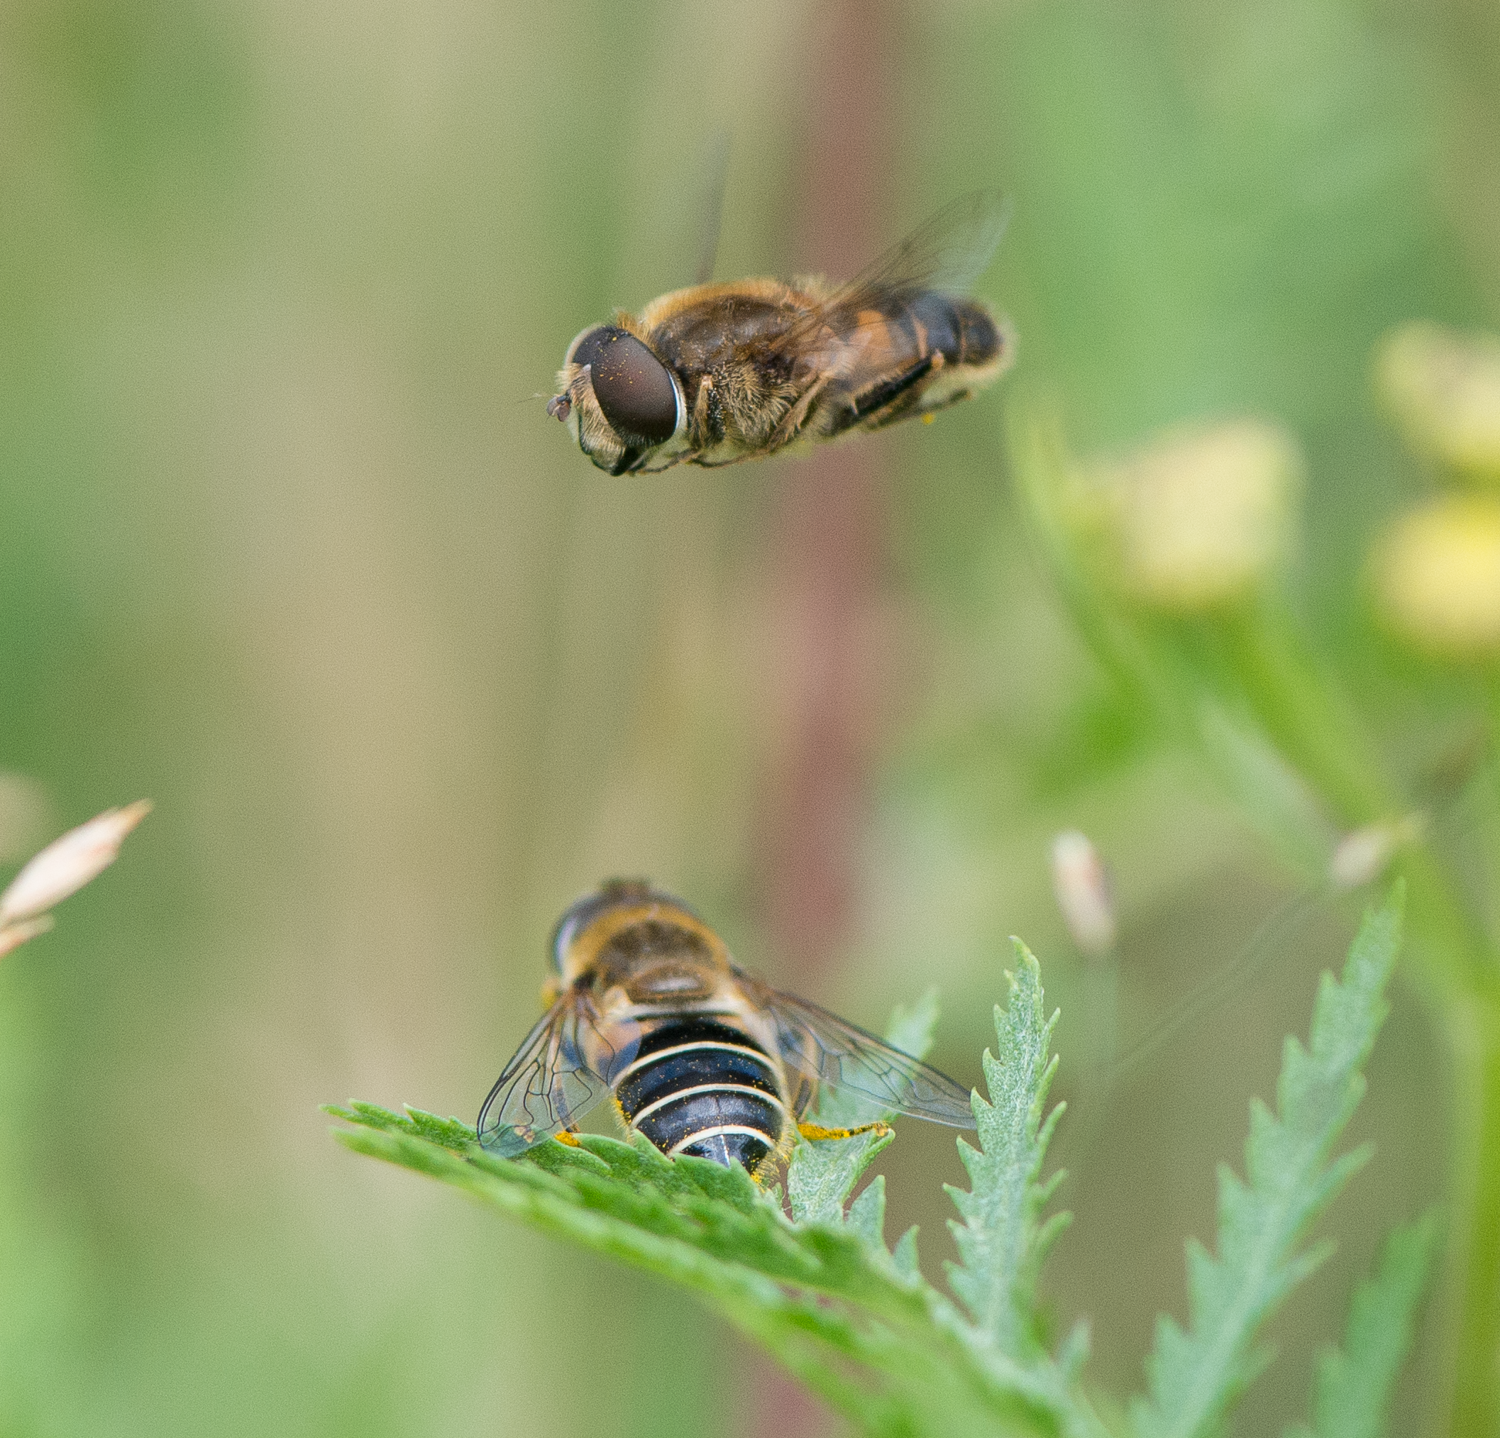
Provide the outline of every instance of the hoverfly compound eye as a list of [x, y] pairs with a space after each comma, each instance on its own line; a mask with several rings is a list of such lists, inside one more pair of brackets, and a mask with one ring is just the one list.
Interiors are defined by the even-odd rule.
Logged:
[[669, 371], [646, 345], [623, 328], [605, 325], [587, 332], [573, 347], [571, 358], [575, 364], [589, 366], [593, 392], [606, 421], [623, 437], [638, 438], [651, 446], [666, 442], [677, 431], [680, 415], [680, 395]]

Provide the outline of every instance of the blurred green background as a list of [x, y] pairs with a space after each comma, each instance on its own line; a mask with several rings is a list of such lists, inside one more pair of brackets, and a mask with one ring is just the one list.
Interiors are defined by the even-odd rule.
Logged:
[[[853, 226], [879, 248], [964, 188], [998, 183], [1015, 198], [1013, 230], [981, 285], [1021, 335], [1017, 384], [1046, 390], [1083, 449], [1123, 445], [1172, 420], [1248, 412], [1280, 417], [1304, 442], [1312, 465], [1294, 599], [1325, 649], [1348, 660], [1392, 748], [1414, 752], [1431, 721], [1370, 634], [1359, 574], [1371, 535], [1420, 485], [1369, 397], [1370, 347], [1402, 318], [1493, 324], [1500, 299], [1500, 19], [1477, 0], [1263, 0], [1231, 7], [1175, 0], [936, 0], [868, 11], [887, 68], [850, 74], [862, 13], [807, 4], [229, 3], [213, 0], [4, 0], [0, 5], [0, 728], [0, 835], [12, 861], [105, 806], [149, 795], [158, 807], [113, 871], [61, 911], [59, 927], [0, 966], [0, 1436], [821, 1433], [837, 1425], [683, 1297], [534, 1236], [334, 1147], [317, 1103], [355, 1097], [469, 1117], [535, 1013], [549, 925], [572, 897], [609, 873], [647, 873], [692, 900], [754, 969], [874, 1027], [894, 1000], [941, 985], [940, 1065], [973, 1082], [1012, 931], [1027, 938], [1062, 1009], [1060, 1095], [1076, 1096], [1091, 999], [1050, 897], [1046, 846], [1060, 826], [1086, 828], [1113, 866], [1122, 913], [1121, 1044], [1238, 950], [1295, 884], [1189, 760], [1137, 734], [1087, 656], [1033, 557], [1005, 468], [1001, 394], [842, 451], [869, 474], [868, 528], [832, 641], [859, 656], [840, 702], [846, 822], [828, 858], [834, 895], [813, 925], [782, 912], [802, 656], [821, 560], [787, 543], [787, 526], [820, 502], [818, 460], [610, 481], [542, 413], [564, 345], [584, 325], [689, 279], [701, 226], [702, 158], [719, 128], [733, 135], [718, 274], [784, 272], [822, 262], [799, 217], [863, 106], [879, 148]], [[1238, 1157], [1249, 1093], [1269, 1094], [1284, 1031], [1304, 1031], [1316, 974], [1348, 941], [1349, 912], [1321, 909], [1235, 993], [1060, 1134], [1076, 1222], [1049, 1269], [1059, 1324], [1093, 1317], [1097, 1379], [1133, 1386], [1157, 1308], [1182, 1309], [1181, 1239], [1212, 1232], [1214, 1162]], [[1376, 1055], [1362, 1129], [1380, 1155], [1328, 1221], [1341, 1255], [1278, 1321], [1283, 1358], [1244, 1411], [1246, 1434], [1301, 1409], [1314, 1342], [1332, 1333], [1382, 1230], [1440, 1187], [1441, 1063], [1419, 1008], [1403, 997]], [[936, 1177], [959, 1178], [951, 1134], [909, 1124], [888, 1156], [892, 1232], [920, 1220], [929, 1272], [948, 1250]], [[1432, 1364], [1419, 1356], [1401, 1400], [1414, 1413]], [[839, 84], [853, 96], [830, 122], [819, 97]]]

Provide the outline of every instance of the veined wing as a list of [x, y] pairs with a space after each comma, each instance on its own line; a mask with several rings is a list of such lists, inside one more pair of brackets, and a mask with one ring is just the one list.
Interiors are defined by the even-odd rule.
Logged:
[[794, 348], [812, 331], [826, 324], [839, 334], [845, 332], [862, 312], [877, 312], [897, 301], [927, 291], [963, 295], [985, 268], [1004, 234], [1012, 206], [998, 190], [987, 189], [970, 192], [952, 201], [860, 273], [829, 295], [809, 318], [799, 323], [777, 342], [780, 348]]
[[543, 1139], [573, 1125], [595, 1107], [609, 1091], [608, 1075], [630, 1059], [639, 1037], [634, 1027], [606, 1034], [600, 1026], [586, 990], [575, 990], [561, 996], [529, 1033], [492, 1088], [480, 1112], [477, 1126], [480, 1145], [503, 1158], [519, 1154]]
[[931, 290], [960, 295], [967, 291], [989, 262], [1007, 227], [1011, 205], [998, 190], [984, 189], [965, 194], [947, 204], [922, 225], [836, 291], [827, 303], [846, 308], [858, 308], [877, 297]]
[[976, 1128], [969, 1091], [945, 1075], [815, 1004], [769, 987], [747, 974], [736, 974], [761, 1009], [774, 1019], [782, 1061], [811, 1084], [806, 1098], [811, 1101], [811, 1089], [821, 1085], [868, 1098], [884, 1110], [959, 1128]]

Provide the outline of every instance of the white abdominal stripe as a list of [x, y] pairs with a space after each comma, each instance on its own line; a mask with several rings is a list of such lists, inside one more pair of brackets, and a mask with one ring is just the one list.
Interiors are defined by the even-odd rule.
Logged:
[[669, 1156], [689, 1154], [726, 1164], [736, 1159], [751, 1171], [778, 1146], [788, 1120], [777, 1067], [752, 1037], [726, 1024], [696, 1015], [666, 1020], [643, 1038], [633, 1060], [612, 1083], [628, 1125]]

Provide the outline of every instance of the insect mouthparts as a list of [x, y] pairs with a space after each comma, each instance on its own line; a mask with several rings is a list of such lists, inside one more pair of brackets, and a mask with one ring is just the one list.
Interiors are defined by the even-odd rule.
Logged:
[[547, 413], [561, 422], [565, 422], [569, 417], [571, 409], [571, 400], [567, 394], [554, 396], [547, 404]]

